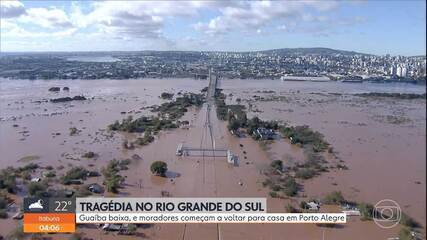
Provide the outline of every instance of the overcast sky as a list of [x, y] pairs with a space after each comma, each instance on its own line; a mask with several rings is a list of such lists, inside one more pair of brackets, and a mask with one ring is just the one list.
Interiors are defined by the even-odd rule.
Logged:
[[1, 0], [1, 51], [96, 51], [123, 50], [127, 51], [138, 50], [206, 50], [239, 51], [302, 47], [324, 47], [378, 54], [407, 55], [424, 55], [426, 50], [426, 1], [420, 0], [400, 1], [396, 0], [350, 1], [328, 1], [324, 0], [308, 1], [181, 1], [174, 2], [164, 1], [73, 1], [21, 1]]

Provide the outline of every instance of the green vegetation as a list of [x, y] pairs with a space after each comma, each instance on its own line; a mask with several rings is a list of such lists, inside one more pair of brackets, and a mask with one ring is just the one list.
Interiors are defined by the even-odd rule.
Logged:
[[31, 178], [31, 172], [36, 169], [39, 168], [39, 165], [34, 163], [30, 163], [26, 165], [25, 166], [16, 168], [10, 167], [0, 170], [0, 189], [5, 189], [10, 193], [16, 193], [17, 189], [16, 182], [16, 178], [21, 178], [24, 180], [30, 180]]
[[135, 234], [137, 230], [137, 226], [134, 224], [128, 224], [127, 231], [130, 235], [134, 235]]
[[250, 134], [252, 135], [255, 130], [259, 128], [264, 128], [268, 129], [277, 130], [279, 129], [279, 123], [276, 121], [264, 121], [260, 119], [257, 117], [253, 117], [253, 118], [248, 120], [246, 123], [246, 131]]
[[279, 194], [275, 191], [270, 191], [269, 193], [270, 197], [274, 198], [278, 198], [279, 196]]
[[241, 126], [241, 124], [237, 119], [233, 118], [232, 117], [229, 121], [228, 125], [227, 126], [228, 130], [231, 131], [233, 130], [234, 131], [238, 130]]
[[114, 159], [110, 161], [106, 167], [102, 169], [102, 173], [104, 177], [104, 181], [103, 183], [106, 187], [107, 192], [117, 193], [124, 179], [119, 173], [122, 170], [126, 170], [128, 165], [130, 164], [130, 160], [125, 160], [119, 161]]
[[163, 99], [169, 99], [169, 100], [173, 98], [174, 94], [172, 93], [162, 92], [160, 97]]
[[246, 124], [247, 119], [244, 105], [227, 105], [225, 102], [226, 96], [223, 92], [222, 94], [222, 89], [216, 89], [215, 94], [216, 108], [217, 116], [219, 119], [224, 121], [226, 120], [230, 121], [228, 126], [229, 130], [236, 130], [240, 127], [244, 127]]
[[294, 196], [298, 193], [299, 187], [295, 180], [292, 176], [287, 176], [283, 177], [279, 176], [270, 176], [270, 178], [268, 178], [262, 183], [264, 187], [268, 187], [273, 191], [269, 193], [272, 194], [277, 197], [279, 197], [279, 193], [277, 192], [283, 192], [286, 196], [290, 197]]
[[39, 166], [39, 165], [35, 163], [30, 163], [22, 167], [20, 167], [16, 170], [13, 171], [16, 171], [18, 173], [29, 170], [34, 170], [40, 167]]
[[149, 130], [148, 130], [144, 132], [144, 136], [141, 138], [137, 138], [135, 142], [138, 145], [142, 146], [147, 145], [152, 142], [154, 141], [154, 136], [151, 135], [151, 131]]
[[44, 176], [48, 178], [52, 178], [56, 176], [56, 175], [55, 171], [49, 171], [45, 173]]
[[334, 191], [325, 196], [324, 201], [325, 204], [342, 204], [346, 202], [346, 201], [341, 192], [339, 191]]
[[402, 212], [401, 216], [400, 223], [401, 224], [407, 227], [412, 228], [416, 228], [420, 227], [420, 224], [412, 218], [406, 214]]
[[31, 174], [30, 170], [26, 170], [26, 171], [21, 172], [20, 176], [23, 180], [27, 180], [27, 181], [31, 180], [32, 177]]
[[[240, 127], [244, 127], [246, 125], [247, 119], [246, 112], [243, 110], [245, 110], [245, 106], [241, 105], [226, 105], [227, 109], [227, 113], [228, 115], [227, 117], [229, 122], [229, 126], [232, 124], [236, 125]], [[235, 130], [237, 129], [236, 127]]]
[[410, 229], [409, 229], [405, 227], [403, 227], [399, 232], [398, 236], [399, 240], [413, 240], [414, 238], [412, 236]]
[[43, 175], [48, 178], [52, 178], [56, 177], [56, 171], [52, 170], [44, 172], [44, 174]]
[[292, 169], [295, 171], [295, 177], [303, 179], [309, 179], [314, 177], [318, 175], [322, 172], [327, 171], [327, 169], [324, 165], [326, 162], [325, 158], [317, 152], [315, 152], [310, 148], [306, 149], [305, 148], [304, 154], [306, 158], [304, 162], [305, 163], [299, 164]]
[[262, 183], [263, 187], [266, 187], [271, 185], [272, 184], [272, 180], [269, 178], [265, 179]]
[[118, 163], [120, 170], [126, 170], [129, 168], [127, 167], [131, 162], [131, 160], [129, 159], [126, 159], [119, 161], [119, 165]]
[[363, 93], [355, 94], [355, 96], [366, 97], [378, 97], [387, 98], [406, 99], [426, 99], [426, 93], [421, 94], [409, 93], [386, 93], [372, 92], [370, 93]]
[[79, 101], [86, 100], [87, 98], [83, 96], [73, 96], [75, 97], [70, 98], [72, 97], [64, 97], [51, 99], [49, 100], [53, 103], [65, 102], [74, 101]]
[[224, 121], [227, 120], [228, 108], [225, 102], [226, 96], [226, 95], [222, 93], [222, 89], [216, 89], [215, 92], [215, 99], [217, 116], [219, 119]]
[[28, 193], [32, 196], [40, 196], [45, 192], [47, 188], [45, 183], [39, 182], [32, 182], [28, 184]]
[[292, 144], [300, 144], [304, 147], [309, 147], [309, 146], [316, 152], [322, 152], [328, 149], [329, 143], [324, 140], [324, 136], [320, 133], [309, 128], [308, 126], [304, 125], [305, 126], [288, 127], [284, 126], [280, 128], [281, 133], [285, 136], [285, 137], [290, 139]]
[[51, 89], [50, 87], [48, 91], [51, 91], [56, 92], [60, 91], [60, 87], [51, 87]]
[[108, 128], [113, 131], [136, 132], [145, 132], [143, 131], [157, 132], [164, 129], [177, 128], [177, 125], [171, 120], [165, 119], [161, 119], [158, 117], [141, 117], [134, 120], [132, 116], [128, 116], [125, 120], [124, 118], [120, 124], [119, 121], [115, 121], [115, 123], [109, 125]]
[[273, 185], [275, 184], [271, 185], [271, 189], [276, 192], [282, 190], [283, 188], [283, 187], [279, 185]]
[[[412, 229], [422, 227], [419, 223], [412, 218], [403, 212], [401, 213], [400, 224], [404, 226], [399, 234], [400, 239], [412, 239], [412, 237], [408, 238], [407, 237], [408, 232]], [[356, 203], [345, 200], [340, 191], [334, 191], [327, 195], [324, 199], [324, 204], [345, 204], [347, 203], [351, 205], [356, 205]], [[358, 203], [357, 206], [360, 212], [362, 221], [367, 221], [372, 220], [374, 213], [375, 209], [373, 205], [369, 203]], [[381, 214], [378, 211], [377, 214]]]
[[7, 206], [8, 202], [5, 196], [1, 195], [0, 196], [0, 209], [5, 209]]
[[[384, 121], [391, 124], [402, 124], [406, 123], [411, 122], [411, 119], [407, 118], [408, 117], [400, 116], [389, 115], [385, 116], [385, 117]], [[381, 115], [380, 118], [382, 117]]]
[[295, 196], [298, 192], [298, 188], [299, 188], [297, 183], [296, 183], [295, 179], [289, 176], [284, 181], [284, 193], [288, 196]]
[[49, 165], [44, 168], [47, 170], [53, 170], [53, 167], [50, 165]]
[[62, 184], [67, 185], [71, 184], [73, 181], [78, 180], [85, 180], [87, 176], [88, 171], [82, 167], [74, 167], [72, 168], [66, 172], [66, 173], [61, 179]]
[[161, 115], [169, 114], [171, 119], [177, 119], [181, 117], [187, 110], [186, 108], [193, 106], [200, 106], [204, 103], [205, 99], [204, 94], [186, 93], [185, 94], [179, 97], [177, 97], [175, 101], [168, 102], [164, 103], [159, 106], [155, 107], [152, 112], [157, 112]]
[[8, 202], [8, 201], [5, 196], [1, 195], [0, 196], [0, 218], [3, 219], [7, 218], [8, 216], [6, 208], [7, 208]]
[[309, 206], [307, 202], [305, 201], [301, 201], [299, 205], [301, 209], [305, 210], [309, 209]]
[[372, 220], [373, 215], [374, 207], [372, 204], [366, 203], [361, 203], [357, 205], [361, 214], [361, 220], [364, 221], [368, 220]]
[[315, 176], [316, 175], [316, 171], [314, 169], [308, 168], [301, 168], [296, 171], [295, 176], [297, 178], [305, 179], [309, 179]]
[[304, 154], [306, 157], [303, 167], [312, 168], [313, 168], [319, 171], [325, 171], [323, 164], [327, 162], [323, 156], [317, 152], [313, 151], [311, 148], [307, 148], [305, 149], [304, 150]]
[[272, 168], [281, 172], [283, 169], [283, 161], [281, 160], [274, 160], [270, 165]]
[[167, 165], [165, 162], [160, 161], [156, 161], [151, 164], [150, 169], [153, 174], [160, 176], [165, 176], [165, 174], [167, 171], [168, 170]]
[[0, 219], [4, 219], [8, 218], [8, 215], [6, 210], [4, 209], [0, 209]]
[[215, 96], [217, 111], [217, 115], [219, 119], [224, 121], [228, 120], [228, 130], [237, 130], [240, 128], [245, 128], [247, 133], [253, 137], [257, 140], [259, 139], [259, 136], [253, 133], [259, 128], [263, 128], [275, 130], [279, 129], [279, 123], [276, 121], [264, 121], [256, 117], [251, 118], [253, 119], [248, 119], [245, 110], [245, 106], [237, 104], [235, 105], [227, 105], [225, 102], [226, 96], [221, 91], [221, 89], [216, 89]]
[[155, 107], [152, 111], [154, 112], [158, 112], [159, 116], [163, 118], [169, 119], [173, 121], [177, 120], [183, 116], [187, 110], [188, 107], [195, 106], [200, 106], [204, 103], [205, 99], [204, 94], [186, 93], [185, 94], [181, 96], [176, 98], [175, 101], [168, 102], [164, 103], [159, 106]]
[[79, 131], [76, 127], [72, 127], [70, 128], [69, 129], [69, 135], [71, 136], [76, 135]]
[[[161, 130], [168, 129], [177, 128], [179, 124], [177, 121], [180, 118], [187, 112], [187, 108], [191, 106], [201, 106], [205, 100], [203, 94], [185, 93], [185, 94], [177, 98], [173, 101], [164, 103], [159, 106], [154, 106], [152, 110], [153, 112], [157, 112], [159, 116], [151, 117], [143, 116], [136, 119], [130, 116], [120, 122], [116, 121], [108, 126], [108, 129], [114, 131], [135, 132], [139, 132], [139, 133], [148, 131], [151, 133], [156, 133]], [[145, 145], [154, 139], [148, 135], [143, 139], [138, 140], [139, 145]]]
[[85, 153], [82, 155], [82, 157], [87, 158], [94, 158], [96, 154], [94, 152], [90, 151]]
[[[305, 162], [289, 169], [295, 173], [293, 178], [289, 173], [282, 172], [286, 170], [281, 160], [273, 161], [267, 174], [267, 179], [263, 182], [263, 186], [267, 186], [273, 191], [269, 194], [278, 197], [279, 195], [278, 191], [282, 191], [286, 196], [293, 196], [297, 195], [299, 187], [294, 178], [307, 179], [313, 178], [322, 172], [329, 171], [325, 164], [327, 162], [321, 153], [330, 149], [329, 144], [321, 133], [314, 131], [307, 126], [289, 126], [282, 125], [277, 121], [264, 121], [256, 117], [248, 119], [246, 114], [244, 105], [226, 105], [226, 95], [222, 93], [222, 89], [216, 89], [215, 94], [215, 98], [217, 110], [217, 114], [219, 119], [228, 121], [228, 130], [235, 131], [242, 128], [256, 140], [269, 139], [271, 134], [276, 130], [280, 130], [284, 137], [289, 138], [292, 144], [298, 144], [303, 147], [306, 158]], [[260, 128], [264, 128], [268, 130], [263, 133], [267, 137], [261, 136], [257, 132]], [[343, 169], [347, 167], [340, 165]]]
[[16, 191], [16, 176], [13, 170], [14, 169], [8, 168], [0, 171], [0, 189], [5, 189], [10, 193], [15, 193]]

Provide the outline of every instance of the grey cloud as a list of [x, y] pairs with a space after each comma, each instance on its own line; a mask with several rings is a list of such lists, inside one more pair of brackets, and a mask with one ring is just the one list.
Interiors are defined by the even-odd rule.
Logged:
[[211, 35], [222, 34], [235, 30], [259, 32], [259, 30], [267, 26], [274, 21], [286, 19], [302, 19], [305, 14], [306, 7], [313, 8], [318, 11], [326, 11], [331, 10], [336, 7], [336, 3], [331, 1], [325, 1], [321, 3], [317, 1], [250, 1], [248, 2], [240, 2], [240, 4], [227, 6], [221, 9], [221, 15], [212, 19], [208, 22], [200, 22], [194, 25], [195, 29]]
[[23, 4], [17, 1], [1, 1], [0, 4], [1, 12], [0, 10], [1, 15], [0, 13], [1, 18], [16, 18], [20, 16], [25, 14], [26, 12], [25, 8]]
[[113, 17], [107, 20], [103, 20], [99, 22], [101, 24], [107, 29], [121, 35], [126, 35], [138, 38], [160, 38], [162, 33], [161, 28], [162, 30], [163, 25], [162, 21], [154, 19], [152, 16], [145, 15], [139, 16], [134, 15], [127, 12], [120, 12]]

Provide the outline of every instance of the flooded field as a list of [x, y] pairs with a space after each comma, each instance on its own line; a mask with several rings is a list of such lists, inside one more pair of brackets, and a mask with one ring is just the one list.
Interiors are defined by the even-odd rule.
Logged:
[[[213, 136], [217, 148], [227, 148], [240, 157], [239, 166], [230, 166], [224, 158], [177, 157], [175, 153], [177, 145], [181, 143], [187, 146], [210, 146], [213, 140], [202, 141], [205, 135], [206, 107], [191, 107], [181, 120], [189, 120], [189, 128], [161, 131], [150, 145], [125, 150], [122, 146], [124, 140], [133, 140], [142, 134], [111, 132], [106, 127], [115, 121], [131, 116], [136, 117], [153, 114], [147, 107], [168, 101], [160, 98], [161, 93], [199, 92], [209, 84], [207, 80], [177, 79], [145, 79], [141, 80], [73, 80], [51, 81], [0, 80], [0, 168], [24, 166], [29, 163], [36, 163], [43, 167], [52, 166], [59, 177], [73, 166], [83, 166], [89, 170], [100, 171], [111, 159], [131, 159], [129, 169], [120, 173], [126, 178], [124, 188], [120, 189], [118, 196], [157, 197], [166, 195], [177, 197], [268, 197], [268, 212], [285, 212], [285, 206], [289, 203], [297, 205], [298, 198], [277, 199], [269, 197], [269, 190], [261, 185], [264, 178], [263, 172], [274, 159], [297, 162], [303, 159], [302, 150], [283, 138], [265, 146], [248, 137], [238, 138], [230, 134], [225, 123], [217, 119], [215, 112], [211, 112]], [[303, 183], [302, 199], [320, 198], [335, 190], [342, 191], [347, 199], [372, 203], [385, 199], [392, 199], [398, 202], [402, 209], [425, 227], [426, 217], [426, 148], [426, 99], [413, 99], [409, 100], [362, 97], [353, 94], [374, 92], [425, 93], [425, 86], [405, 84], [364, 84], [296, 82], [288, 82], [264, 80], [220, 80], [219, 86], [227, 96], [227, 103], [239, 102], [247, 107], [249, 116], [256, 116], [268, 120], [276, 120], [293, 125], [308, 125], [315, 130], [321, 132], [334, 148], [338, 158], [343, 160], [350, 170], [330, 171]], [[331, 239], [385, 239], [396, 236], [399, 228], [381, 229], [371, 221], [362, 221], [357, 217], [351, 217], [348, 223], [337, 228], [325, 228], [310, 224], [265, 224], [261, 225], [239, 224], [199, 224], [156, 224], [138, 228], [138, 236], [156, 239], [280, 239], [284, 236], [288, 239]], [[81, 226], [77, 229], [90, 239], [119, 239], [115, 233], [106, 233], [93, 226]], [[150, 164], [158, 160], [166, 162], [169, 170], [165, 178], [151, 175]], [[19, 225], [19, 220], [0, 219], [0, 235], [4, 236]], [[52, 103], [48, 99], [83, 95], [89, 100]], [[103, 176], [89, 178], [85, 183], [103, 183]], [[19, 205], [26, 192], [22, 185], [22, 190], [15, 198]], [[96, 153], [94, 158], [81, 157], [88, 150]], [[56, 179], [49, 183], [54, 189], [62, 187]], [[68, 239], [67, 235], [48, 235], [53, 239]], [[33, 171], [32, 176], [41, 176], [43, 169]], [[59, 92], [47, 91], [52, 87], [62, 87]], [[70, 128], [78, 128], [77, 134], [70, 135]], [[136, 238], [120, 236], [120, 240]], [[63, 87], [69, 87], [69, 91], [62, 91]], [[330, 211], [340, 211], [332, 206]]]
[[[266, 119], [283, 121], [292, 125], [307, 125], [324, 134], [327, 140], [339, 154], [339, 158], [345, 161], [350, 170], [325, 174], [305, 184], [305, 189], [313, 198], [328, 192], [339, 189], [352, 199], [373, 202], [388, 198], [399, 202], [404, 211], [409, 213], [415, 217], [421, 222], [425, 222], [425, 200], [426, 156], [425, 144], [426, 140], [425, 131], [426, 117], [425, 113], [426, 103], [424, 99], [403, 100], [395, 99], [358, 97], [350, 94], [372, 92], [425, 93], [424, 86], [393, 84], [336, 84], [308, 83], [304, 86], [299, 83], [289, 83], [288, 87], [279, 85], [275, 88], [267, 87], [259, 87], [253, 82], [254, 88], [250, 88], [251, 84], [245, 83], [245, 89], [234, 89], [225, 82], [223, 86], [227, 93], [232, 93], [234, 99], [241, 98], [245, 102], [251, 104], [252, 114]], [[275, 158], [280, 158], [291, 152], [280, 143], [276, 143], [271, 146], [270, 153]], [[265, 97], [261, 100], [253, 100], [254, 95]], [[269, 90], [275, 90], [275, 93], [265, 93]]]

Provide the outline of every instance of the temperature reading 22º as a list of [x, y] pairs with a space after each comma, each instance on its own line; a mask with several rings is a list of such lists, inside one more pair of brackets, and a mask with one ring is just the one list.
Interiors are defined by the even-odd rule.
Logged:
[[55, 208], [55, 212], [66, 212], [70, 209], [67, 208], [71, 207], [72, 203], [71, 201], [62, 200], [62, 201], [57, 200], [57, 201], [54, 202], [55, 206], [56, 206]]

